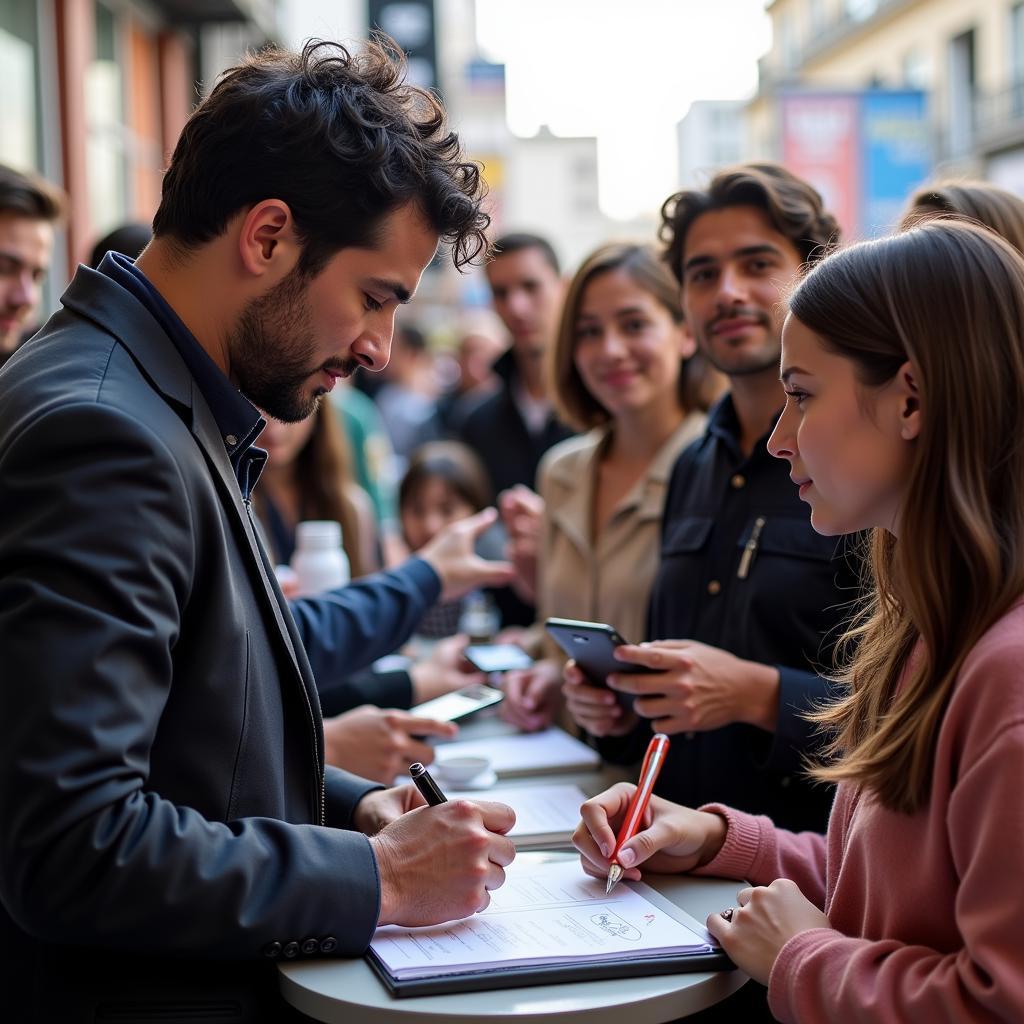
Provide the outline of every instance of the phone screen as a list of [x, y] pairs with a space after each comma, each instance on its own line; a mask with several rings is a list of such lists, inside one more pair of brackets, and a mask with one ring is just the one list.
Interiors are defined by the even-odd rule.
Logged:
[[464, 656], [476, 667], [486, 673], [502, 672], [532, 667], [533, 659], [521, 648], [513, 644], [495, 644], [493, 645], [469, 645], [464, 652]]
[[499, 702], [504, 698], [501, 691], [482, 685], [474, 685], [438, 697], [411, 708], [411, 713], [417, 716], [442, 721], [454, 721], [483, 708]]

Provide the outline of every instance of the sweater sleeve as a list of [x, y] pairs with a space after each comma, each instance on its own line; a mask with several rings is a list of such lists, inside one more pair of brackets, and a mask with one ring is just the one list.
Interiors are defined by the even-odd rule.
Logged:
[[703, 805], [700, 810], [720, 815], [726, 819], [727, 827], [725, 842], [716, 857], [702, 868], [695, 870], [695, 874], [747, 880], [755, 885], [767, 885], [779, 878], [786, 878], [796, 882], [804, 896], [820, 908], [824, 910], [826, 886], [826, 837], [810, 832], [795, 833], [776, 828], [768, 817], [747, 814], [718, 804]]
[[816, 929], [796, 934], [782, 949], [769, 976], [769, 1001], [773, 1014], [781, 1020], [805, 1024], [841, 1020], [868, 1022], [952, 1020], [962, 1023], [1024, 1020], [1024, 976], [1020, 968], [1024, 936], [1024, 900], [1021, 896], [1020, 875], [1024, 857], [1024, 805], [1020, 798], [1020, 781], [1024, 776], [1024, 722], [1010, 722], [958, 781], [950, 800], [947, 831], [958, 882], [954, 911], [963, 947], [945, 952], [892, 939], [874, 940], [848, 937], [830, 929]]

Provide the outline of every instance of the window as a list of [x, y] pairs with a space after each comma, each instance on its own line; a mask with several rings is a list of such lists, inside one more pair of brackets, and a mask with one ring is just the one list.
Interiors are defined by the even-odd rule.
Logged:
[[923, 48], [915, 47], [904, 55], [901, 64], [901, 71], [902, 83], [906, 88], [925, 89], [930, 88], [932, 79], [932, 69], [930, 60]]
[[36, 87], [37, 58], [36, 9], [35, 4], [19, 3], [0, 0], [0, 65], [3, 69], [3, 99], [0, 103], [0, 137], [3, 141], [3, 161], [16, 169], [27, 170], [39, 170], [41, 162], [38, 109]]
[[87, 160], [90, 216], [94, 232], [99, 236], [126, 220], [128, 207], [126, 164], [124, 93], [118, 19], [103, 3], [95, 3], [95, 55], [87, 70], [85, 82], [85, 98], [87, 129]]

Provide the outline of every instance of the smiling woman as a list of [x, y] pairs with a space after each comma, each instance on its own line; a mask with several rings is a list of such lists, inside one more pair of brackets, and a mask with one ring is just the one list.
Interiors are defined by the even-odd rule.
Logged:
[[[587, 433], [554, 446], [542, 461], [538, 477], [544, 504], [539, 578], [537, 584], [539, 618], [554, 616], [612, 623], [630, 640], [643, 636], [648, 593], [657, 568], [660, 516], [669, 472], [680, 450], [702, 432], [707, 407], [722, 387], [722, 378], [706, 368], [683, 321], [676, 282], [650, 246], [613, 244], [600, 247], [585, 260], [568, 287], [557, 339], [550, 356], [549, 370], [560, 418]], [[551, 649], [548, 657], [527, 671], [508, 674], [504, 712], [523, 727], [537, 728], [551, 720], [558, 707], [564, 656]]]

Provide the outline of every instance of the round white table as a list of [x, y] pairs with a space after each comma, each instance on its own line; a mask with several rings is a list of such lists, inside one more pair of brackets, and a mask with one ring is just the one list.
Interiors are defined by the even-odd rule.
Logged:
[[[362, 959], [301, 962], [280, 965], [281, 992], [286, 1000], [303, 1013], [326, 1024], [427, 1024], [511, 1021], [535, 1024], [658, 1024], [691, 1014], [713, 1005], [741, 987], [748, 977], [737, 970], [628, 978], [398, 999], [391, 997], [368, 965]], [[711, 913], [733, 905], [741, 883], [716, 879], [647, 875], [643, 880], [701, 922]]]

